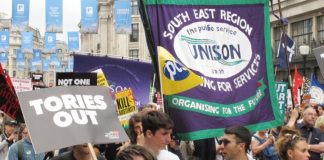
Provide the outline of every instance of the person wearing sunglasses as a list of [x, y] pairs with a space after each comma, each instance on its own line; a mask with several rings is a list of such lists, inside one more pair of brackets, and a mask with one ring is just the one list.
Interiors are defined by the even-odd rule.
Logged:
[[247, 154], [250, 146], [251, 140], [251, 134], [248, 129], [242, 126], [233, 126], [225, 129], [224, 132], [225, 133], [223, 137], [219, 142], [220, 146], [220, 151], [222, 155], [225, 160], [253, 160], [253, 158]]
[[275, 147], [280, 159], [285, 160], [309, 160], [310, 156], [309, 151], [309, 146], [307, 142], [306, 143], [306, 139], [300, 136], [298, 131], [294, 128], [285, 126], [287, 127], [283, 127], [280, 133], [280, 135], [278, 139], [275, 144]]

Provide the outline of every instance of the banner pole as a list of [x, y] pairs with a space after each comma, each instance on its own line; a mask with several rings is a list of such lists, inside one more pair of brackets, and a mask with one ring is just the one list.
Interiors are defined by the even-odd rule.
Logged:
[[92, 160], [97, 160], [97, 158], [94, 151], [93, 147], [91, 143], [88, 143], [88, 145], [92, 158]]
[[156, 77], [156, 74], [153, 74], [153, 78], [151, 86], [151, 90], [150, 93], [151, 91], [150, 96], [150, 100], [149, 98], [150, 102], [154, 102], [153, 101], [155, 95], [154, 93], [155, 89], [154, 86], [156, 79], [155, 81]]
[[288, 77], [288, 82], [290, 89], [290, 90], [292, 97], [292, 106], [294, 110], [295, 106], [295, 103], [293, 99], [294, 95], [293, 96], [292, 86], [293, 88], [293, 83], [294, 82], [290, 81], [291, 77], [291, 73], [290, 68], [289, 59], [288, 59], [289, 57], [287, 53], [287, 40], [285, 34], [286, 36], [285, 27], [283, 21], [281, 18], [282, 18], [281, 3], [281, 2], [282, 1], [278, 0], [279, 13], [280, 17], [281, 25], [284, 41], [285, 47], [284, 45], [285, 50], [285, 54], [287, 67], [288, 74], [287, 79]]
[[276, 78], [277, 68], [278, 68], [276, 64], [275, 69], [274, 77], [275, 76]]
[[[159, 78], [160, 87], [161, 97], [161, 104], [160, 109], [161, 107], [162, 112], [165, 112], [164, 104], [163, 91], [162, 76], [158, 76]], [[158, 64], [158, 72], [159, 74], [161, 70], [160, 57], [158, 52], [158, 48], [157, 51], [157, 56], [158, 62], [157, 60]]]

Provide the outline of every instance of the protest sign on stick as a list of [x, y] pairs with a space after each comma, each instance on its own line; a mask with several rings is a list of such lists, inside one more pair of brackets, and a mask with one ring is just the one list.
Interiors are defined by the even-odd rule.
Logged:
[[[123, 142], [128, 140], [128, 138], [118, 119], [116, 111], [112, 99], [109, 95], [109, 90], [107, 87], [91, 86], [61, 86], [59, 87], [48, 88], [27, 92], [22, 92], [18, 94], [19, 100], [22, 105], [22, 109], [29, 131], [35, 151], [39, 153], [84, 143], [91, 143], [95, 144], [108, 143]], [[51, 134], [51, 138], [47, 137]]]

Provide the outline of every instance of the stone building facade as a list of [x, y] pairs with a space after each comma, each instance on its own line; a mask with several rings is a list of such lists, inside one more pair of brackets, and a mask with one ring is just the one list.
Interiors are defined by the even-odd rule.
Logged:
[[[293, 39], [296, 44], [295, 49], [295, 54], [293, 57], [291, 64], [291, 68], [292, 74], [295, 65], [296, 65], [301, 75], [304, 73], [304, 64], [306, 69], [305, 71], [306, 77], [310, 77], [314, 71], [317, 75], [318, 79], [323, 83], [323, 78], [321, 74], [316, 60], [314, 56], [313, 49], [324, 46], [324, 4], [322, 0], [280, 0], [282, 17], [286, 18], [288, 21], [288, 25], [285, 25], [285, 32]], [[271, 23], [272, 35], [273, 57], [274, 63], [278, 65], [278, 59], [276, 58], [277, 52], [278, 44], [280, 40], [280, 35], [282, 31], [282, 27], [280, 22], [273, 14], [270, 18]], [[279, 81], [283, 80], [287, 82], [287, 70], [283, 69], [277, 68], [276, 76], [276, 80]], [[310, 54], [306, 57], [305, 62], [303, 57], [299, 51], [299, 47], [302, 45], [308, 45], [310, 48]], [[273, 9], [275, 14], [280, 16], [279, 9], [278, 0], [273, 0], [274, 4]]]

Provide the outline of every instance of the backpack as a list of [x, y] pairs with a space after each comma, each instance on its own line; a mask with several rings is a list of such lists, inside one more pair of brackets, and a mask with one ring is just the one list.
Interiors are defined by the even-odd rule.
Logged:
[[18, 160], [22, 160], [23, 156], [23, 152], [24, 152], [22, 140], [20, 140], [17, 142], [18, 154]]
[[[275, 151], [274, 145], [272, 143], [271, 145], [267, 146], [264, 150], [256, 155], [256, 158], [260, 160], [279, 160], [279, 159]], [[252, 136], [257, 139], [260, 143], [261, 144], [262, 144], [266, 141], [254, 135]]]

